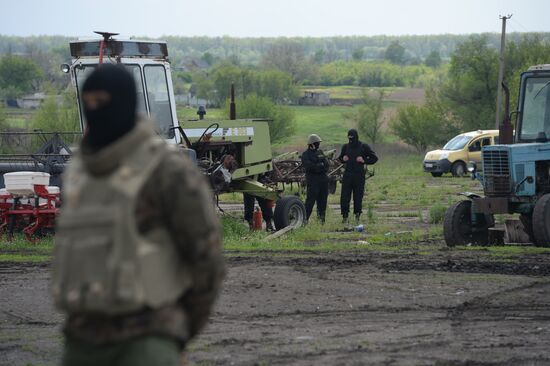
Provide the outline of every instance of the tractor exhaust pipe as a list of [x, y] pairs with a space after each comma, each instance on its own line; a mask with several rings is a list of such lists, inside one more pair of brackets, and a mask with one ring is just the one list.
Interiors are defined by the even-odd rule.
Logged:
[[231, 95], [230, 104], [230, 120], [236, 120], [236, 111], [235, 98], [234, 83], [231, 83], [231, 88], [230, 97]]
[[499, 124], [499, 144], [513, 144], [513, 127], [511, 123], [510, 116], [510, 94], [509, 89], [505, 83], [502, 83], [502, 87], [505, 95], [505, 111], [503, 120], [501, 124]]

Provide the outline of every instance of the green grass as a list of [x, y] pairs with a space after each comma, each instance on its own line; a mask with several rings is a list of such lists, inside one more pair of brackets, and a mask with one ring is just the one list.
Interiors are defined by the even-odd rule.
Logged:
[[286, 146], [290, 146], [296, 149], [301, 149], [305, 150], [307, 138], [310, 134], [315, 133], [319, 135], [323, 140], [322, 146], [325, 148], [344, 143], [347, 137], [347, 132], [349, 128], [353, 127], [351, 122], [344, 117], [344, 114], [354, 111], [354, 107], [340, 106], [329, 106], [325, 107], [313, 106], [291, 106], [290, 108], [294, 111], [296, 118], [296, 130], [293, 136], [275, 146], [275, 148], [280, 148]]
[[[296, 253], [296, 255], [348, 251], [383, 251], [388, 252], [413, 250], [417, 243], [438, 240], [441, 249], [442, 224], [427, 224], [422, 218], [422, 211], [426, 212], [435, 204], [446, 207], [455, 200], [462, 199], [455, 193], [475, 190], [478, 183], [466, 178], [434, 178], [422, 172], [421, 167], [422, 156], [411, 154], [400, 154], [382, 153], [378, 164], [374, 166], [376, 173], [367, 183], [367, 192], [363, 202], [364, 212], [363, 217], [367, 232], [342, 232], [343, 227], [339, 212], [330, 209], [327, 214], [327, 222], [323, 227], [313, 218], [308, 226], [294, 231], [278, 239], [268, 242], [261, 241], [267, 236], [265, 232], [249, 232], [241, 213], [235, 216], [223, 215], [221, 219], [224, 227], [224, 247], [227, 252], [266, 253], [273, 256], [277, 253]], [[0, 261], [19, 262], [46, 262], [50, 260], [53, 242], [51, 238], [36, 244], [27, 243], [22, 236], [18, 236], [13, 242], [9, 243], [4, 240], [0, 244]], [[221, 197], [223, 202], [242, 203], [242, 195], [238, 193], [229, 193]], [[339, 187], [336, 195], [329, 195], [329, 202], [336, 205], [339, 201]], [[423, 252], [429, 252], [436, 249], [423, 244]]]
[[36, 112], [36, 110], [30, 109], [21, 109], [17, 108], [7, 107], [5, 110], [7, 126], [11, 128], [28, 129]]
[[[298, 229], [285, 236], [269, 242], [262, 241], [267, 234], [263, 232], [249, 232], [242, 218], [242, 214], [236, 216], [224, 215], [222, 221], [224, 228], [224, 247], [228, 255], [243, 253], [250, 255], [311, 255], [343, 251], [420, 252], [424, 255], [446, 249], [442, 242], [442, 225], [439, 221], [446, 207], [462, 198], [456, 194], [463, 191], [480, 191], [480, 184], [467, 178], [454, 178], [450, 177], [434, 178], [422, 171], [422, 155], [411, 152], [395, 145], [385, 144], [376, 147], [380, 161], [372, 168], [376, 175], [367, 181], [366, 192], [363, 204], [363, 221], [366, 225], [366, 232], [342, 232], [341, 218], [338, 211], [330, 209], [327, 215], [327, 223], [322, 227], [313, 218], [307, 227]], [[305, 140], [311, 132], [319, 133], [324, 140], [323, 148], [345, 142], [346, 132], [350, 125], [342, 115], [354, 109], [346, 106], [316, 107], [293, 106], [298, 121], [296, 134], [275, 148], [295, 146], [299, 150], [305, 149]], [[19, 262], [46, 262], [50, 260], [53, 240], [47, 239], [38, 244], [27, 243], [22, 236], [12, 242], [0, 241], [0, 261]], [[484, 248], [490, 256], [511, 257], [526, 254], [549, 253], [550, 249], [527, 247], [494, 247]], [[196, 117], [196, 109], [178, 108], [179, 121]], [[222, 202], [242, 203], [242, 195], [238, 193], [228, 193], [220, 197]], [[209, 119], [224, 118], [222, 109], [209, 109], [207, 115]], [[329, 196], [329, 204], [339, 204], [339, 185], [336, 194]], [[453, 250], [481, 250], [476, 247], [453, 248]], [[418, 242], [422, 242], [422, 248], [418, 249]], [[430, 209], [434, 218], [430, 221]]]
[[12, 241], [8, 241], [4, 236], [0, 241], [0, 262], [46, 262], [50, 260], [53, 246], [53, 239], [50, 237], [44, 239], [36, 243], [30, 243], [21, 235], [16, 235]]
[[[503, 246], [492, 246], [488, 247], [476, 246], [472, 246], [468, 247], [468, 250], [474, 250], [486, 252], [492, 256], [503, 257], [513, 257], [525, 255], [550, 254], [550, 248], [540, 247], [526, 246], [522, 246], [507, 245]], [[462, 246], [457, 248], [463, 248]]]
[[[295, 119], [296, 129], [293, 135], [280, 142], [276, 143], [272, 147], [274, 151], [284, 151], [295, 150], [300, 151], [305, 149], [307, 138], [310, 134], [315, 133], [321, 136], [323, 149], [331, 149], [346, 142], [347, 135], [347, 131], [351, 128], [355, 127], [346, 115], [354, 112], [358, 106], [349, 106], [335, 105], [333, 106], [288, 106], [295, 114]], [[196, 108], [177, 107], [178, 120], [182, 123], [186, 123], [186, 121], [197, 119]], [[223, 109], [212, 108], [207, 110], [205, 118], [207, 120], [228, 119]], [[398, 139], [386, 131], [383, 138], [387, 142], [394, 142]], [[393, 108], [400, 103], [393, 102], [384, 102], [384, 108]], [[238, 105], [237, 107], [237, 117], [238, 115]]]
[[[186, 121], [193, 120], [197, 120], [199, 117], [196, 112], [197, 112], [198, 108], [193, 107], [187, 108], [188, 107], [177, 106], [177, 113], [178, 121], [183, 125]], [[228, 119], [227, 115], [226, 115], [225, 111], [219, 108], [208, 108], [206, 116], [205, 114], [205, 119], [209, 119], [213, 120], [220, 119]]]

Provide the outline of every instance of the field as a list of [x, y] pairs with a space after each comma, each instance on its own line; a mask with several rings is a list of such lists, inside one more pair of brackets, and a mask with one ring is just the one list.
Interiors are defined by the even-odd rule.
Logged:
[[[550, 335], [550, 249], [527, 247], [461, 247], [450, 249], [443, 244], [440, 220], [445, 206], [457, 199], [456, 192], [477, 190], [477, 184], [466, 178], [434, 178], [419, 171], [421, 157], [407, 154], [382, 155], [375, 175], [369, 182], [364, 204], [366, 232], [346, 231], [340, 221], [336, 196], [332, 196], [328, 222], [323, 226], [316, 222], [274, 241], [264, 242], [265, 232], [249, 233], [242, 222], [238, 205], [222, 204], [230, 213], [222, 216], [225, 230], [224, 249], [228, 270], [222, 293], [209, 326], [199, 338], [190, 344], [184, 363], [191, 365], [312, 365], [316, 364], [437, 365], [488, 365], [547, 364], [550, 360], [546, 341]], [[3, 243], [0, 255], [0, 296], [2, 300], [0, 344], [0, 365], [53, 365], [58, 363], [62, 341], [59, 328], [64, 318], [53, 310], [47, 289], [52, 241], [47, 240], [38, 245], [27, 244], [20, 239], [14, 243]]]
[[[479, 184], [467, 178], [434, 178], [421, 171], [422, 156], [398, 144], [384, 143], [375, 147], [381, 161], [374, 166], [375, 176], [368, 180], [362, 219], [366, 231], [355, 231], [341, 224], [338, 194], [330, 196], [327, 223], [323, 226], [313, 218], [308, 226], [271, 241], [265, 241], [266, 232], [249, 232], [242, 219], [241, 196], [236, 194], [223, 195], [221, 206], [226, 213], [220, 215], [224, 228], [224, 252], [228, 270], [221, 295], [209, 325], [197, 339], [190, 343], [182, 361], [186, 365], [522, 365], [550, 365], [547, 341], [550, 335], [550, 249], [527, 246], [478, 247], [471, 246], [447, 248], [442, 237], [442, 220], [446, 207], [462, 197], [456, 194], [465, 191], [480, 192]], [[53, 240], [49, 238], [37, 244], [26, 243], [21, 237], [12, 242], [0, 241], [0, 365], [58, 365], [62, 346], [61, 326], [64, 317], [54, 310], [48, 293], [49, 269]], [[277, 151], [303, 149], [308, 133], [319, 133], [325, 140], [324, 147], [341, 144], [350, 125], [342, 115], [354, 107], [335, 106], [331, 107], [294, 107], [298, 121], [296, 135], [275, 147]], [[178, 108], [179, 120], [196, 118], [195, 109]], [[222, 117], [222, 110], [208, 110], [207, 118]], [[387, 101], [385, 110], [390, 110], [402, 101]], [[504, 218], [498, 217], [496, 225], [502, 225]]]

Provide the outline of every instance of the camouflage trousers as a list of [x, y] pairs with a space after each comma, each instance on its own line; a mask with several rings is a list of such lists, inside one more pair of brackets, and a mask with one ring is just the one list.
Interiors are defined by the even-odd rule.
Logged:
[[181, 364], [182, 357], [181, 352], [181, 345], [176, 339], [172, 338], [157, 336], [142, 336], [142, 337], [126, 340], [111, 344], [104, 345], [92, 344], [69, 338], [66, 338], [64, 352], [62, 362], [62, 366], [161, 366], [176, 366]]

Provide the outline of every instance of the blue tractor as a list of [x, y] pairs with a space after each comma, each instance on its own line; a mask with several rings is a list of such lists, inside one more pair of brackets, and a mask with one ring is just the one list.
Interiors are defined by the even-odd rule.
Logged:
[[[506, 117], [500, 128], [500, 144], [483, 147], [482, 158], [483, 175], [477, 173], [475, 164], [469, 164], [468, 168], [475, 178], [482, 182], [485, 197], [470, 193], [463, 193], [468, 199], [457, 202], [446, 211], [444, 222], [444, 238], [448, 246], [475, 244], [484, 245], [494, 240], [493, 231], [495, 214], [519, 214], [519, 225], [515, 228], [523, 231], [522, 235], [537, 246], [550, 247], [550, 64], [530, 67], [526, 72], [522, 73], [521, 78], [517, 111], [511, 113], [516, 115], [515, 135], [510, 122], [509, 103], [509, 94], [506, 88]], [[507, 223], [506, 229], [511, 231], [512, 226]], [[507, 233], [508, 237], [517, 236]], [[508, 240], [515, 242], [519, 240]]]

